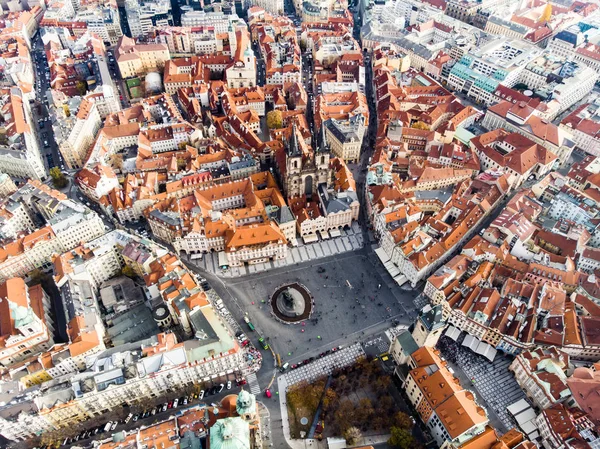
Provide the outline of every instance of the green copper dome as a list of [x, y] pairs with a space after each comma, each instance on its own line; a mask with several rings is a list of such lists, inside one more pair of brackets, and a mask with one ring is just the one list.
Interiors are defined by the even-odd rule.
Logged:
[[210, 429], [210, 449], [250, 449], [250, 435], [249, 424], [237, 416], [232, 418], [225, 418], [217, 421]]

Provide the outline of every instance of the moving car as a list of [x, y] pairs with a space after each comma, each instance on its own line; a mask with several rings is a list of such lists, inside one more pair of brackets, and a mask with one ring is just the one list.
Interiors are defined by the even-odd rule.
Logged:
[[258, 341], [260, 341], [259, 342], [265, 351], [269, 349], [269, 345], [268, 344], [263, 337], [260, 337]]
[[266, 389], [265, 392], [265, 394], [267, 398], [271, 398], [272, 396], [271, 391], [270, 393], [270, 389]]
[[232, 383], [233, 382], [229, 381], [227, 383], [226, 389], [227, 387], [227, 390], [230, 390], [232, 387]]

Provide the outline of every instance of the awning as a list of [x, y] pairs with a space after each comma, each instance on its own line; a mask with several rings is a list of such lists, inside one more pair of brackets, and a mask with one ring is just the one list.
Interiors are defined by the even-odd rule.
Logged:
[[317, 235], [315, 234], [310, 234], [302, 237], [305, 244], [316, 242], [319, 240]]
[[400, 270], [397, 267], [393, 262], [389, 261], [384, 264], [384, 265], [386, 269], [392, 277], [395, 277], [401, 274]]
[[535, 420], [537, 416], [535, 411], [533, 408], [529, 407], [529, 408], [522, 412], [514, 416], [515, 419], [519, 425], [522, 425], [530, 421]]
[[330, 236], [333, 237], [337, 237], [341, 236], [341, 233], [339, 229], [338, 229], [335, 228], [328, 231]]
[[467, 347], [473, 351], [478, 347], [479, 341], [478, 339], [470, 335], [466, 335], [465, 339], [463, 341], [462, 346], [466, 346]]
[[445, 335], [455, 341], [457, 341], [459, 336], [460, 336], [461, 331], [455, 327], [451, 325], [447, 328]]
[[495, 348], [488, 344], [483, 342], [479, 342], [476, 349], [475, 348], [475, 352], [485, 357], [492, 362], [495, 357], [497, 352]]
[[325, 230], [321, 231], [317, 231], [320, 235], [323, 240], [329, 239], [330, 237], [329, 233]]
[[407, 282], [408, 282], [408, 278], [404, 275], [402, 274], [400, 274], [396, 276], [395, 275], [394, 280], [398, 286], [401, 286]]
[[375, 252], [383, 264], [384, 264], [390, 260], [390, 258], [382, 247], [380, 247], [375, 249]]
[[222, 251], [218, 253], [218, 259], [219, 267], [224, 268], [230, 267], [229, 266], [229, 264], [228, 259], [225, 252], [223, 251]]
[[513, 415], [515, 415], [527, 409], [529, 406], [528, 402], [524, 399], [519, 400], [519, 401], [512, 404], [507, 407], [508, 412], [512, 414]]

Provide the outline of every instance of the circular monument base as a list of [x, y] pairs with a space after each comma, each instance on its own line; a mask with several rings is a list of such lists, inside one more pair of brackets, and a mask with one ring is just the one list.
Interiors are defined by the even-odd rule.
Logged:
[[276, 319], [286, 324], [291, 324], [300, 322], [310, 318], [314, 309], [314, 303], [313, 298], [308, 289], [303, 285], [299, 283], [292, 283], [279, 286], [272, 295], [270, 301], [272, 312]]

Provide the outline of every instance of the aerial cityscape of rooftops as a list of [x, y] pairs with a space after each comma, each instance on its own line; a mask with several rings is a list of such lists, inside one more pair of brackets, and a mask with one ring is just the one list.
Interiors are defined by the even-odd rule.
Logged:
[[57, 448], [108, 449], [600, 449], [600, 0], [0, 0], [0, 449]]

